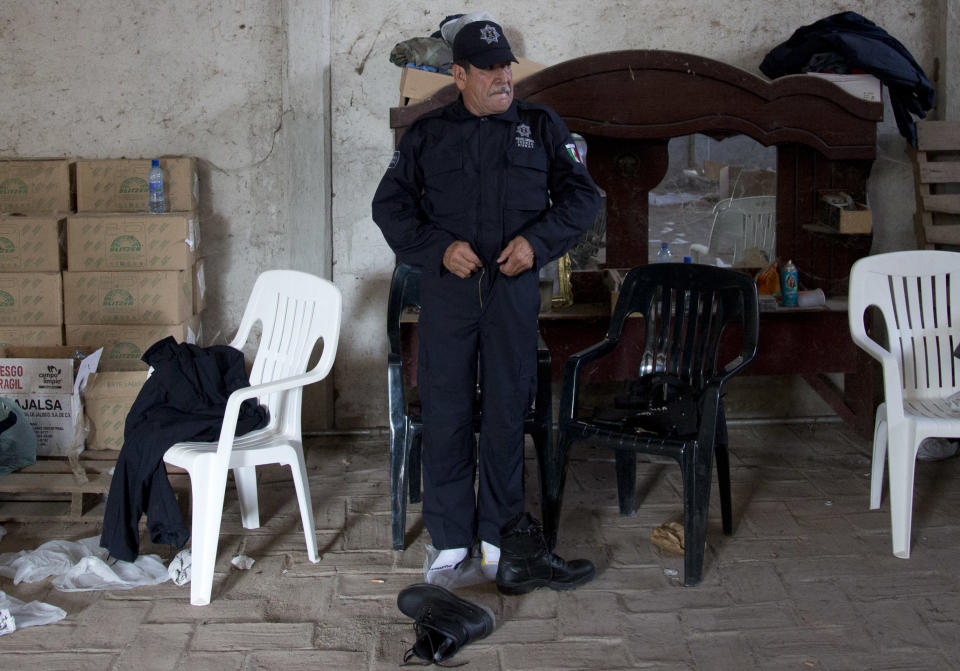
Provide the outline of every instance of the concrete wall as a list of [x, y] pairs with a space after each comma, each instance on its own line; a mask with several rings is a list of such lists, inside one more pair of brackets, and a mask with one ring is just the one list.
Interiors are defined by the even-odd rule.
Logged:
[[[344, 330], [335, 372], [336, 422], [342, 429], [386, 424], [384, 312], [392, 255], [370, 218], [370, 199], [393, 148], [387, 110], [398, 102], [399, 71], [387, 58], [396, 42], [433, 32], [446, 14], [482, 8], [500, 18], [516, 53], [548, 65], [599, 51], [640, 48], [686, 51], [725, 61], [755, 73], [765, 53], [801, 26], [846, 8], [862, 13], [899, 39], [932, 77], [937, 45], [947, 38], [941, 17], [948, 7], [955, 17], [957, 0], [925, 0], [907, 5], [894, 0], [770, 3], [759, 0], [719, 0], [706, 6], [697, 0], [624, 0], [528, 2], [493, 0], [476, 7], [414, 1], [385, 3], [381, 0], [169, 0], [163, 3], [129, 0], [121, 5], [105, 0], [3, 0], [0, 19], [0, 156], [136, 157], [170, 153], [198, 156], [201, 167], [201, 225], [210, 283], [205, 330], [223, 342], [233, 333], [255, 275], [270, 267], [291, 267], [333, 278], [345, 294]], [[890, 160], [879, 161], [873, 177], [881, 179], [886, 162], [899, 169], [891, 180], [912, 199], [912, 183], [902, 144], [887, 126], [880, 143], [889, 145]], [[326, 426], [332, 393], [329, 386], [308, 398], [307, 428]], [[881, 225], [876, 246], [886, 249], [908, 244], [909, 219]], [[881, 191], [872, 205], [880, 209]]]
[[937, 118], [943, 120], [960, 120], [960, 0], [938, 0], [938, 11], [941, 19], [937, 36], [937, 53], [941, 63], [938, 86]]
[[[0, 17], [0, 157], [53, 156], [94, 158], [139, 157], [173, 154], [198, 156], [200, 169], [202, 251], [207, 260], [208, 298], [204, 326], [207, 342], [224, 342], [232, 338], [256, 275], [268, 268], [289, 267], [330, 277], [332, 254], [330, 215], [329, 90], [329, 3], [310, 0], [225, 0], [215, 3], [193, 0], [111, 2], [106, 0], [3, 0]], [[330, 388], [311, 391], [312, 404], [329, 405]], [[310, 413], [308, 421], [322, 426], [331, 413]]]

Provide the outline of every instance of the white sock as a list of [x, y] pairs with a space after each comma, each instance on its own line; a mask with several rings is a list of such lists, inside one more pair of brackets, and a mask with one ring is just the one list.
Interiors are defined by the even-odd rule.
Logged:
[[489, 580], [495, 580], [497, 572], [500, 555], [500, 548], [482, 540], [481, 545], [481, 570], [485, 578]]
[[427, 572], [428, 583], [432, 575], [451, 572], [456, 569], [461, 562], [467, 557], [467, 548], [453, 548], [449, 549], [441, 550], [431, 565]]
[[500, 548], [482, 540], [481, 544], [482, 560], [484, 565], [496, 565], [499, 563], [500, 553]]

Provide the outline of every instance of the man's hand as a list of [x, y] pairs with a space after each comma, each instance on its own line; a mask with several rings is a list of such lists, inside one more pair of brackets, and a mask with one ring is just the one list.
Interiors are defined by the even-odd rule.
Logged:
[[534, 250], [528, 241], [523, 236], [516, 236], [505, 247], [497, 259], [497, 263], [500, 264], [500, 272], [508, 276], [515, 276], [533, 267], [535, 258]]
[[482, 262], [472, 249], [469, 243], [462, 241], [457, 241], [450, 244], [444, 253], [442, 261], [445, 268], [459, 277], [464, 279], [468, 278], [477, 270], [482, 266]]

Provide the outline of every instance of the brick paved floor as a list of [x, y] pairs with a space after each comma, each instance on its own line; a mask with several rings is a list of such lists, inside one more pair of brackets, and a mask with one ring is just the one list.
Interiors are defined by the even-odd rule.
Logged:
[[[912, 559], [900, 560], [891, 555], [888, 506], [869, 512], [869, 445], [841, 424], [772, 424], [732, 426], [731, 441], [735, 531], [731, 538], [721, 535], [718, 505], [712, 505], [704, 582], [694, 589], [680, 586], [681, 557], [663, 553], [649, 542], [650, 529], [679, 515], [679, 470], [672, 464], [640, 464], [638, 479], [639, 512], [630, 518], [618, 515], [611, 454], [577, 447], [570, 473], [558, 551], [565, 557], [589, 557], [599, 566], [596, 581], [574, 592], [538, 591], [522, 597], [501, 597], [490, 583], [461, 590], [461, 595], [489, 606], [497, 617], [496, 632], [454, 657], [472, 670], [601, 669], [839, 669], [960, 669], [960, 607], [956, 549], [960, 541], [960, 488], [955, 487], [960, 459], [918, 463]], [[310, 438], [308, 454], [322, 562], [307, 562], [292, 486], [280, 468], [261, 471], [261, 530], [242, 531], [233, 492], [228, 494], [211, 606], [190, 607], [189, 588], [168, 584], [125, 591], [62, 594], [45, 582], [15, 585], [0, 578], [0, 589], [24, 601], [39, 600], [63, 607], [69, 615], [59, 623], [25, 629], [0, 638], [0, 668], [83, 671], [397, 669], [414, 636], [411, 624], [394, 606], [397, 592], [420, 579], [426, 538], [416, 504], [408, 515], [408, 551], [391, 552], [386, 436]], [[99, 532], [93, 525], [7, 524], [0, 552], [30, 549], [53, 537], [76, 540]], [[249, 572], [232, 569], [228, 561], [240, 547], [257, 562]], [[528, 449], [528, 498], [532, 511], [538, 508], [532, 455]], [[166, 552], [145, 544], [146, 552]]]

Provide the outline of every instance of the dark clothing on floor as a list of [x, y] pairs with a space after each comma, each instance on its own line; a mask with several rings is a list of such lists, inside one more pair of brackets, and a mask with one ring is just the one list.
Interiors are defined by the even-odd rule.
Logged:
[[[242, 352], [229, 346], [215, 346], [203, 348], [185, 343], [178, 344], [171, 336], [152, 345], [141, 358], [155, 369], [139, 393], [126, 419], [123, 446], [118, 458], [107, 501], [100, 544], [109, 550], [111, 557], [133, 562], [139, 554], [139, 521], [141, 514], [146, 513], [151, 540], [156, 543], [184, 547], [190, 535], [167, 477], [162, 456], [171, 445], [183, 441], [218, 441], [228, 396], [235, 390], [249, 386]], [[251, 398], [241, 404], [236, 435], [266, 426], [268, 413]]]
[[[770, 78], [810, 71], [831, 71], [841, 73], [860, 71], [874, 75], [887, 86], [892, 107], [900, 133], [915, 147], [917, 139], [915, 125], [911, 114], [924, 118], [933, 105], [934, 89], [928, 78], [907, 49], [898, 41], [877, 25], [855, 12], [842, 12], [800, 28], [786, 41], [769, 52], [760, 65], [760, 70]], [[817, 63], [832, 65], [817, 67]]]

